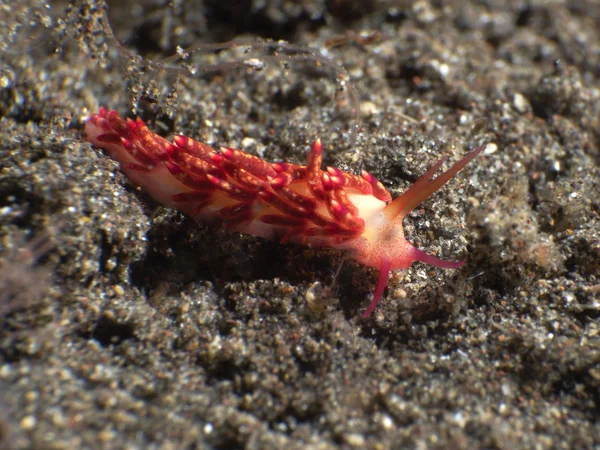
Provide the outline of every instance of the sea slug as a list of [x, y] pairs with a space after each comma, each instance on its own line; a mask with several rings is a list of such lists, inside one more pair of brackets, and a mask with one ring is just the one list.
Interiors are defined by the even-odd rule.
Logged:
[[164, 206], [176, 209], [198, 221], [218, 223], [228, 228], [267, 239], [278, 239], [316, 247], [325, 246], [347, 251], [360, 263], [378, 269], [380, 273], [374, 297], [362, 317], [367, 317], [373, 312], [387, 285], [390, 270], [408, 268], [415, 260], [445, 268], [460, 268], [465, 261], [448, 262], [418, 250], [405, 239], [402, 222], [405, 216], [452, 178], [486, 147], [480, 145], [447, 170], [433, 178], [445, 161], [444, 157], [435, 164], [404, 193], [393, 201], [390, 194], [376, 178], [365, 172], [360, 177], [329, 166], [322, 171], [322, 145], [319, 138], [313, 143], [305, 166], [285, 162], [271, 163], [239, 150], [221, 147], [218, 153], [209, 146], [182, 135], [175, 136], [172, 143], [150, 131], [142, 120], [123, 119], [118, 113], [101, 108], [99, 112], [90, 116], [85, 125], [87, 139], [96, 146], [104, 149], [130, 179]]

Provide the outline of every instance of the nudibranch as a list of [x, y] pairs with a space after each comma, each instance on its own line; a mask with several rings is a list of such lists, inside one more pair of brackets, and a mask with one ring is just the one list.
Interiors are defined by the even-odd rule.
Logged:
[[322, 170], [322, 144], [318, 138], [312, 145], [305, 166], [284, 162], [270, 163], [260, 158], [236, 149], [221, 147], [219, 152], [204, 144], [182, 135], [175, 136], [171, 142], [149, 130], [141, 119], [124, 119], [116, 112], [101, 108], [99, 112], [90, 116], [85, 123], [86, 137], [92, 144], [105, 150], [131, 180], [164, 206], [178, 210], [198, 221], [218, 223], [230, 229], [268, 239], [278, 239], [315, 247], [325, 246], [347, 251], [359, 262], [379, 270], [379, 277], [374, 297], [362, 317], [368, 317], [376, 307], [387, 285], [390, 270], [408, 268], [415, 260], [443, 268], [460, 268], [465, 261], [449, 262], [429, 255], [414, 247], [405, 239], [402, 222], [405, 216], [451, 179], [483, 150], [484, 146], [476, 148], [447, 170], [434, 178], [435, 174], [445, 162], [445, 158], [440, 159], [401, 196], [392, 201], [391, 195], [377, 179], [364, 171], [360, 177], [332, 167]]

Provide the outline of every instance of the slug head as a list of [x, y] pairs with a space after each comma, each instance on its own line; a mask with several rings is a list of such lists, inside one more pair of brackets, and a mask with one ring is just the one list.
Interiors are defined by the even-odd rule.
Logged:
[[445, 172], [436, 177], [432, 178], [445, 161], [444, 157], [435, 164], [405, 192], [399, 197], [379, 211], [372, 214], [365, 220], [365, 232], [352, 244], [352, 249], [357, 260], [366, 265], [379, 269], [380, 273], [376, 290], [372, 302], [362, 315], [367, 318], [376, 307], [388, 282], [389, 273], [391, 270], [408, 268], [415, 261], [423, 262], [437, 267], [448, 268], [459, 268], [463, 265], [464, 261], [451, 262], [442, 260], [427, 254], [416, 248], [405, 239], [402, 222], [405, 216], [418, 206], [451, 179], [486, 147], [480, 146], [471, 152]]

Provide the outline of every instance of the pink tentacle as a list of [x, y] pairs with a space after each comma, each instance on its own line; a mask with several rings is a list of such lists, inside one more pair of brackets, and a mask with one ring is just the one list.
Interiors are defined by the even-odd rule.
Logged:
[[383, 294], [384, 290], [388, 283], [390, 268], [391, 270], [391, 260], [388, 258], [382, 258], [379, 269], [380, 271], [377, 286], [375, 291], [374, 296], [370, 304], [367, 308], [363, 313], [362, 317], [366, 318], [370, 316], [376, 307]]
[[412, 248], [414, 252], [413, 257], [415, 261], [419, 261], [436, 267], [452, 269], [460, 268], [465, 264], [465, 260], [455, 261], [448, 261], [437, 258], [422, 251], [416, 248]]

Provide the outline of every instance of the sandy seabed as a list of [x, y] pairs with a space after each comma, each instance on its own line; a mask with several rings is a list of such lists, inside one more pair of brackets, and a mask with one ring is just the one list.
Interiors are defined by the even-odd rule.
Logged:
[[[110, 1], [80, 0], [52, 2], [0, 2], [4, 22], [0, 35], [0, 447], [19, 449], [280, 449], [598, 449], [600, 444], [600, 6], [597, 1], [479, 2], [311, 0], [301, 1]], [[159, 205], [129, 182], [109, 157], [85, 141], [82, 123], [101, 106], [144, 119], [161, 135], [186, 134], [211, 145], [237, 147], [271, 161], [304, 162], [309, 142], [322, 137], [326, 163], [354, 173], [368, 169], [397, 197], [442, 155], [454, 161], [478, 145], [487, 144], [486, 152], [404, 221], [409, 240], [429, 253], [448, 260], [467, 258], [461, 270], [442, 270], [419, 264], [393, 275], [382, 302], [370, 319], [360, 318], [375, 288], [377, 274], [341, 253], [264, 240], [197, 223]], [[256, 70], [266, 48], [258, 46], [192, 55], [198, 67], [251, 57], [257, 59], [217, 73], [166, 72], [149, 64], [190, 46], [239, 39], [257, 42], [259, 38], [284, 39], [299, 48], [311, 48], [307, 62], [270, 60]], [[342, 72], [317, 62], [316, 54], [346, 68], [346, 80], [335, 80]], [[349, 82], [357, 94], [361, 113], [353, 116]]]

